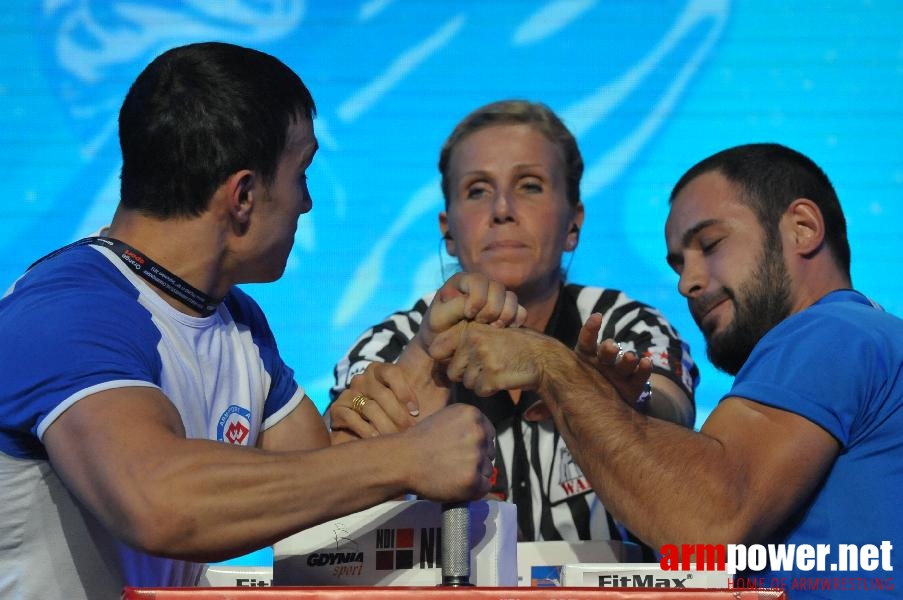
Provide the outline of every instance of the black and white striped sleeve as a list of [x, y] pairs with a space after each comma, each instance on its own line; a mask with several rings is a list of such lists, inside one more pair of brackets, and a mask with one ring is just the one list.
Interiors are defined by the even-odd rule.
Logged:
[[406, 346], [411, 341], [418, 331], [424, 315], [434, 294], [429, 294], [416, 302], [412, 309], [393, 313], [383, 322], [368, 329], [358, 338], [345, 355], [334, 367], [334, 384], [330, 391], [330, 402], [334, 402], [349, 385], [352, 378], [366, 369], [368, 365], [374, 362], [395, 362]]

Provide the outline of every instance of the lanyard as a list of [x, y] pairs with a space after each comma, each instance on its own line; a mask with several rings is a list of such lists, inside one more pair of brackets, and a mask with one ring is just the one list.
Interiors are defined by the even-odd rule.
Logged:
[[192, 286], [153, 261], [142, 253], [121, 241], [111, 238], [97, 236], [85, 238], [57, 250], [40, 259], [31, 265], [29, 269], [40, 263], [53, 257], [73, 247], [90, 244], [107, 248], [111, 250], [127, 265], [148, 282], [164, 292], [205, 317], [213, 314], [221, 300], [214, 298]]

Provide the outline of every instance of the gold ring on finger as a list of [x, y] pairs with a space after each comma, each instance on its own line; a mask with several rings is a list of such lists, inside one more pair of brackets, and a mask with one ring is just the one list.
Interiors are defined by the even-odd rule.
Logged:
[[351, 402], [351, 406], [354, 411], [363, 417], [363, 411], [364, 407], [370, 398], [363, 394], [359, 393], [355, 395]]

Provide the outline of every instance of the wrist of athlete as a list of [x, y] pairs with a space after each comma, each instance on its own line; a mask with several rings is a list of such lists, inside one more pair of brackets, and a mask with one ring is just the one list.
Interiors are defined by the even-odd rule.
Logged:
[[403, 368], [409, 385], [414, 389], [421, 409], [421, 416], [425, 416], [447, 404], [448, 390], [451, 384], [447, 377], [444, 366], [433, 359], [427, 352], [422, 344], [415, 338], [406, 347], [395, 363]]
[[619, 395], [615, 389], [595, 368], [584, 361], [574, 352], [562, 344], [550, 345], [542, 350], [542, 365], [537, 391], [548, 402], [553, 403], [558, 410], [577, 416], [597, 415], [600, 404], [604, 405], [608, 400], [613, 406], [621, 403]]

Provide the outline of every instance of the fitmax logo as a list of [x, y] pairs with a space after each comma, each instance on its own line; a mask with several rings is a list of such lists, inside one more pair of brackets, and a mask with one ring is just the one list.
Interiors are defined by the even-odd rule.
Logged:
[[654, 587], [661, 588], [686, 588], [685, 582], [692, 577], [692, 573], [683, 578], [657, 578], [652, 575], [642, 575], [634, 574], [631, 576], [610, 574], [598, 576], [599, 587], [643, 587], [650, 588]]

